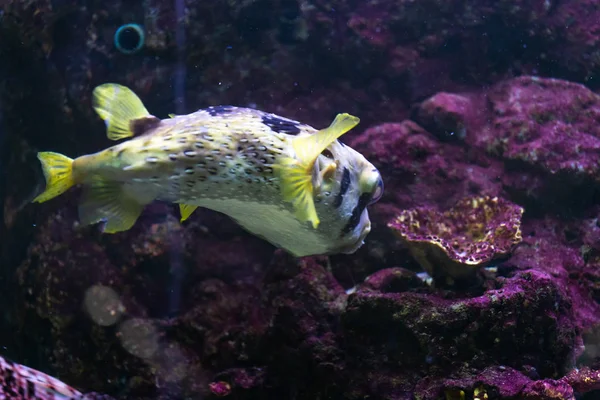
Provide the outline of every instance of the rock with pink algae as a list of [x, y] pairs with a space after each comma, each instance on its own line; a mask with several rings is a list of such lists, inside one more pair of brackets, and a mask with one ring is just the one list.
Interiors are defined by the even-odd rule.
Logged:
[[[572, 300], [575, 322], [584, 332], [597, 327], [600, 322], [600, 293], [598, 285], [600, 278], [600, 264], [596, 248], [598, 244], [596, 237], [598, 229], [597, 216], [600, 210], [597, 206], [586, 211], [584, 216], [577, 218], [553, 216], [546, 216], [542, 218], [525, 218], [522, 225], [523, 241], [513, 252], [511, 258], [499, 266], [499, 273], [504, 275], [532, 268], [550, 274], [553, 278], [567, 293]], [[590, 357], [594, 358], [600, 355], [595, 350], [600, 344], [600, 335], [590, 332], [586, 341], [586, 351]]]
[[593, 205], [597, 190], [600, 174], [600, 123], [600, 97], [582, 85], [562, 80], [524, 76], [502, 82], [492, 87], [482, 100], [490, 106], [483, 116], [489, 122], [479, 129], [466, 129], [471, 133], [466, 140], [471, 145], [505, 161], [505, 171], [501, 179], [507, 191], [522, 204], [528, 205], [530, 209], [548, 209], [561, 214], [576, 213]]
[[573, 389], [567, 382], [560, 380], [552, 380], [551, 379], [533, 382], [526, 386], [520, 395], [523, 400], [575, 400]]
[[430, 132], [434, 134], [442, 141], [455, 140], [464, 140], [466, 133], [466, 122], [472, 120], [471, 115], [474, 108], [469, 97], [456, 94], [442, 92], [434, 95], [421, 103], [416, 109], [413, 119]]
[[440, 212], [430, 207], [421, 207], [403, 211], [388, 224], [397, 234], [419, 264], [438, 282], [460, 280], [471, 277], [478, 269], [488, 265], [497, 258], [508, 256], [515, 245], [521, 242], [521, 217], [524, 209], [499, 197], [484, 196], [464, 199], [448, 210]]
[[223, 381], [220, 381], [216, 382], [211, 382], [209, 385], [211, 393], [219, 397], [228, 396], [231, 392], [231, 387], [229, 383]]
[[428, 204], [435, 204], [442, 208], [449, 208], [464, 198], [476, 195], [498, 196], [504, 192], [499, 178], [503, 173], [503, 164], [479, 151], [472, 151], [463, 145], [455, 143], [442, 143], [436, 137], [410, 119], [399, 123], [389, 123], [378, 125], [368, 129], [360, 136], [351, 142], [351, 146], [361, 152], [368, 159], [373, 161], [386, 178], [386, 191], [381, 201], [373, 208], [382, 210], [389, 205], [396, 207], [396, 211], [390, 208], [384, 212], [397, 213], [398, 209], [406, 209]]
[[360, 286], [362, 290], [372, 290], [384, 293], [392, 293], [403, 292], [411, 290], [415, 290], [424, 289], [426, 286], [424, 281], [418, 277], [415, 272], [402, 268], [387, 268], [379, 271], [367, 277], [364, 282]]
[[490, 124], [472, 137], [473, 143], [493, 154], [497, 154], [507, 160], [519, 161], [552, 174], [564, 173], [574, 177], [597, 177], [600, 170], [600, 166], [597, 161], [600, 154], [600, 97], [582, 85], [562, 80], [525, 76], [502, 82], [494, 86], [486, 95], [490, 106], [489, 115]]
[[358, 388], [367, 383], [361, 394], [382, 397], [410, 388], [410, 392], [425, 400], [435, 400], [443, 396], [445, 388], [472, 392], [482, 384], [490, 386], [489, 394], [501, 392], [503, 399], [518, 395], [529, 382], [561, 376], [574, 365], [576, 355], [572, 350], [579, 344], [579, 332], [573, 321], [572, 305], [562, 288], [556, 285], [550, 275], [531, 270], [516, 274], [510, 278], [496, 278], [496, 288], [474, 297], [445, 296], [432, 290], [426, 293], [403, 292], [397, 293], [377, 293], [361, 290], [348, 296], [347, 305], [342, 315], [344, 356], [348, 364], [360, 370], [372, 371], [365, 377], [365, 382], [355, 381]]
[[585, 81], [592, 85], [597, 86], [597, 72], [600, 65], [600, 9], [596, 0], [572, 0], [555, 2], [556, 6], [549, 18], [545, 23], [548, 36], [557, 45], [549, 48], [546, 57], [555, 60], [559, 67], [554, 73], [573, 79]]
[[458, 400], [469, 398], [480, 400], [489, 399], [510, 399], [545, 400], [575, 400], [575, 394], [582, 394], [589, 393], [593, 390], [600, 388], [598, 382], [599, 372], [585, 368], [581, 370], [574, 370], [560, 379], [551, 379], [535, 380], [526, 375], [526, 371], [521, 372], [509, 367], [501, 365], [487, 368], [477, 374], [473, 374], [464, 369], [456, 372], [449, 377], [437, 379], [422, 379], [415, 389], [416, 397], [423, 400], [438, 399], [444, 394], [447, 400]]
[[442, 398], [443, 394], [449, 400], [460, 400], [466, 398], [465, 395], [473, 399], [477, 398], [480, 400], [492, 398], [491, 395], [501, 399], [510, 398], [514, 398], [519, 395], [526, 386], [533, 381], [522, 373], [512, 368], [502, 365], [487, 368], [476, 373], [467, 369], [461, 369], [451, 374], [450, 376], [437, 378], [433, 377], [423, 379], [416, 385], [415, 392], [416, 397], [425, 400]]
[[[592, 205], [600, 177], [600, 123], [600, 96], [580, 84], [557, 79], [523, 76], [503, 81], [480, 93], [460, 94], [441, 93], [421, 103], [414, 112], [414, 118], [438, 136], [457, 131], [457, 127], [464, 128], [465, 135], [463, 148], [455, 148], [456, 153], [468, 158], [478, 153], [479, 162], [471, 162], [473, 173], [478, 171], [481, 165], [495, 165], [495, 160], [502, 161], [497, 171], [490, 170], [486, 177], [488, 188], [493, 183], [501, 184], [493, 195], [500, 195], [532, 208], [550, 208], [559, 213], [581, 210]], [[431, 146], [445, 155], [448, 172], [460, 167], [460, 161], [447, 156], [443, 144], [438, 144]], [[450, 190], [441, 182], [440, 190], [452, 193], [462, 188], [456, 185]], [[424, 167], [430, 171], [436, 164], [432, 158]], [[409, 154], [403, 164], [414, 163], [415, 157]], [[422, 190], [431, 194], [432, 187]], [[402, 137], [398, 129], [394, 136]], [[380, 158], [385, 161], [388, 157], [384, 155]], [[471, 180], [467, 176], [464, 185]], [[428, 154], [425, 149], [424, 156], [428, 158]]]
[[572, 371], [563, 378], [564, 381], [568, 382], [575, 392], [581, 393], [585, 393], [589, 392], [593, 390], [600, 390], [600, 370], [593, 370], [587, 367], [585, 367], [580, 369], [576, 369]]
[[273, 250], [272, 246], [244, 231], [222, 215], [209, 213], [182, 225], [173, 209], [162, 204], [149, 205], [134, 227], [120, 235], [101, 235], [97, 226], [81, 227], [76, 222], [78, 192], [64, 194], [61, 200], [64, 206], [49, 217], [39, 216], [37, 235], [17, 273], [16, 284], [22, 309], [18, 317], [27, 322], [28, 332], [16, 332], [20, 339], [52, 344], [40, 348], [40, 355], [51, 361], [51, 366], [68, 384], [129, 399], [203, 397], [209, 394], [212, 375], [248, 358], [255, 358], [259, 340], [266, 328], [270, 312], [261, 308], [260, 293], [255, 282], [261, 274], [259, 267], [269, 263]]
[[368, 210], [372, 223], [372, 230], [363, 247], [356, 253], [350, 256], [333, 256], [332, 263], [336, 277], [346, 285], [351, 286], [383, 267], [401, 267], [416, 270], [420, 268], [386, 224], [404, 210], [426, 205], [433, 205], [440, 209], [449, 209], [464, 198], [475, 196], [487, 196], [508, 198], [508, 194], [504, 192], [500, 179], [504, 172], [502, 162], [491, 157], [480, 151], [474, 151], [457, 141], [443, 142], [410, 119], [399, 123], [387, 123], [371, 127], [349, 144], [377, 166], [385, 180], [386, 190], [381, 200]]
[[83, 393], [59, 380], [47, 374], [19, 364], [0, 356], [0, 398], [7, 400], [13, 399], [18, 400], [58, 400], [62, 399], [79, 400], [111, 400], [112, 397], [93, 392], [87, 393]]

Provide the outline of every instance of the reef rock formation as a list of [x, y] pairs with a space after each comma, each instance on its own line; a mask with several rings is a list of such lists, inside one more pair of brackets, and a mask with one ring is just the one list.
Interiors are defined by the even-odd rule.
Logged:
[[443, 212], [424, 207], [404, 211], [388, 224], [398, 235], [422, 267], [435, 279], [442, 281], [447, 278], [454, 280], [472, 277], [478, 269], [488, 265], [495, 259], [508, 255], [521, 240], [520, 226], [523, 209], [500, 198], [481, 197], [463, 199], [451, 209]]
[[[96, 391], [118, 398], [296, 398], [497, 399], [594, 399], [600, 397], [600, 230], [598, 197], [598, 97], [591, 89], [597, 86], [599, 9], [593, 1], [422, 1], [352, 2], [344, 0], [208, 1], [147, 1], [141, 6], [125, 1], [94, 2], [34, 0], [25, 2], [8, 0], [0, 13], [0, 74], [0, 100], [4, 144], [0, 185], [3, 215], [1, 252], [3, 288], [0, 297], [3, 314], [0, 336], [7, 355], [21, 363], [51, 373], [83, 393]], [[370, 211], [374, 230], [356, 254], [295, 260], [245, 232], [225, 217], [201, 209], [182, 226], [171, 208], [160, 204], [148, 208], [132, 230], [112, 237], [76, 223], [77, 192], [41, 206], [26, 206], [43, 181], [34, 153], [41, 148], [76, 155], [107, 146], [101, 122], [93, 115], [89, 97], [94, 85], [112, 80], [132, 87], [158, 116], [219, 104], [250, 106], [296, 118], [318, 127], [327, 125], [338, 111], [360, 115], [361, 127], [343, 139], [376, 164], [385, 178], [386, 194]], [[473, 286], [430, 285], [419, 262], [386, 224], [409, 210], [448, 210], [467, 198], [498, 198], [507, 205], [504, 221], [519, 217], [522, 242], [512, 249], [517, 230], [507, 237], [508, 259], [499, 260]], [[144, 27], [145, 43], [138, 52], [124, 53], [113, 45], [116, 29], [130, 22]], [[457, 228], [444, 240], [467, 241]], [[468, 220], [468, 212], [459, 208], [453, 221]], [[490, 260], [493, 252], [486, 252], [481, 265]], [[573, 82], [525, 74], [549, 75]], [[429, 270], [436, 278], [437, 260]]]

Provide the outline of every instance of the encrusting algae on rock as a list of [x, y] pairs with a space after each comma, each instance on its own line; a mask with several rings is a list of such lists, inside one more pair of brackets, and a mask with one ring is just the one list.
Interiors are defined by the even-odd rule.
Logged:
[[51, 376], [23, 365], [15, 363], [0, 356], [0, 380], [1, 382], [0, 399], [41, 400], [110, 400], [112, 397], [95, 393], [91, 393], [83, 394], [74, 388]]
[[63, 193], [75, 184], [82, 184], [86, 190], [79, 208], [80, 222], [85, 225], [105, 221], [104, 232], [113, 233], [127, 230], [132, 227], [146, 205], [155, 200], [179, 203], [182, 222], [198, 207], [205, 207], [227, 214], [252, 233], [297, 256], [321, 254], [352, 253], [361, 246], [371, 227], [366, 207], [380, 199], [383, 191], [383, 181], [377, 169], [359, 153], [336, 140], [359, 123], [359, 119], [348, 114], [339, 114], [328, 128], [318, 130], [299, 122], [253, 109], [228, 106], [215, 106], [186, 115], [170, 115], [171, 119], [161, 120], [148, 112], [139, 98], [128, 88], [115, 84], [104, 84], [94, 90], [93, 106], [106, 125], [108, 138], [114, 140], [136, 137], [100, 152], [71, 159], [58, 153], [42, 152], [38, 154], [46, 180], [46, 189], [33, 202], [45, 202]]
[[412, 255], [427, 272], [436, 280], [449, 278], [454, 279], [468, 278], [478, 269], [487, 265], [495, 259], [510, 253], [514, 246], [521, 242], [521, 219], [524, 209], [498, 197], [481, 196], [483, 197], [467, 198], [460, 201], [452, 208], [442, 213], [429, 207], [421, 207], [404, 211], [388, 224], [396, 233], [408, 248]]

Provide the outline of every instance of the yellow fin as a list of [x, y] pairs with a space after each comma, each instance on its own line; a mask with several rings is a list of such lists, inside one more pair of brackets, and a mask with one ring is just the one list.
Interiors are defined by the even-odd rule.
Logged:
[[128, 88], [121, 85], [108, 83], [96, 87], [93, 92], [93, 106], [100, 117], [104, 120], [107, 127], [107, 137], [111, 140], [117, 140], [133, 136], [134, 133], [131, 127], [131, 121], [151, 116], [135, 93]]
[[168, 114], [169, 118], [174, 118], [178, 115], [171, 113]]
[[284, 157], [277, 167], [280, 173], [281, 191], [284, 201], [292, 202], [296, 217], [302, 222], [310, 221], [315, 230], [320, 222], [314, 205], [312, 176], [314, 164], [318, 156], [332, 143], [359, 123], [360, 119], [345, 113], [338, 114], [329, 127], [309, 136], [303, 136], [292, 139], [292, 145], [295, 152], [295, 158]]
[[118, 182], [108, 181], [97, 176], [87, 188], [86, 188], [82, 202], [79, 207], [80, 224], [89, 225], [102, 221], [106, 221], [103, 231], [107, 233], [113, 233], [128, 230], [133, 226], [143, 210], [144, 204], [140, 204], [140, 202], [123, 192], [123, 184]]
[[193, 213], [198, 206], [182, 204], [179, 205], [180, 211], [180, 213], [181, 217], [180, 222], [182, 222], [188, 219], [191, 214]]
[[74, 185], [74, 181], [72, 173], [72, 168], [73, 160], [70, 158], [58, 153], [50, 152], [38, 152], [38, 158], [41, 162], [46, 184], [45, 190], [32, 201], [40, 203], [51, 199], [65, 192]]

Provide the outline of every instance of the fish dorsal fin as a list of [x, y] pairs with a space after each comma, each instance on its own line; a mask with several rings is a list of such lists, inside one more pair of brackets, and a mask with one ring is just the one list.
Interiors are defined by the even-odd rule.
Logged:
[[190, 215], [194, 212], [197, 207], [198, 206], [184, 204], [180, 204], [179, 206], [180, 210], [180, 215], [181, 217], [180, 222], [182, 222], [188, 219]]
[[171, 113], [168, 114], [169, 118], [174, 118], [178, 115]]
[[104, 121], [107, 127], [107, 137], [111, 140], [117, 140], [133, 136], [142, 132], [142, 128], [149, 129], [148, 126], [152, 127], [159, 123], [159, 119], [149, 114], [142, 102], [135, 93], [125, 86], [111, 83], [107, 83], [96, 87], [93, 92], [93, 107], [97, 113]]
[[315, 230], [320, 222], [314, 204], [313, 195], [314, 189], [312, 181], [313, 177], [313, 168], [317, 158], [328, 146], [359, 123], [360, 119], [345, 113], [338, 114], [330, 126], [312, 135], [292, 138], [292, 144], [295, 154], [294, 158], [286, 157], [282, 159], [278, 167], [280, 174], [282, 196], [284, 200], [292, 203], [297, 217], [301, 222], [310, 222]]

